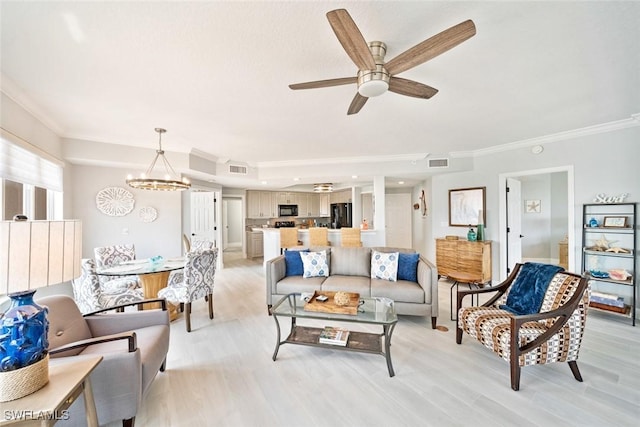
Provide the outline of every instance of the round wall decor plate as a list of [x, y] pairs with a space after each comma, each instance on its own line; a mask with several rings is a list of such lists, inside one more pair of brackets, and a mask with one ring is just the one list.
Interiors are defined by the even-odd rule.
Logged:
[[141, 221], [146, 223], [155, 221], [157, 217], [157, 211], [155, 208], [151, 207], [147, 206], [149, 207], [144, 207], [140, 208], [139, 212], [139, 216]]
[[96, 196], [96, 203], [98, 210], [107, 215], [112, 216], [125, 216], [133, 210], [135, 202], [132, 193], [121, 187], [108, 187], [100, 190]]

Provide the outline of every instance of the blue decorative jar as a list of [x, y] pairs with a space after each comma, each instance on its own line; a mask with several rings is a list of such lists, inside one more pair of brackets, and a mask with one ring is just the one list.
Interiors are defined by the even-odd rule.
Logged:
[[35, 290], [29, 290], [8, 295], [12, 302], [11, 308], [0, 318], [0, 372], [6, 372], [22, 368], [38, 362], [46, 357], [48, 348], [48, 322], [47, 317], [48, 309], [35, 303], [33, 297]]
[[589, 222], [589, 227], [598, 227], [598, 222], [595, 218], [591, 218]]
[[476, 241], [477, 239], [477, 235], [473, 228], [470, 228], [468, 233], [467, 236], [468, 241]]

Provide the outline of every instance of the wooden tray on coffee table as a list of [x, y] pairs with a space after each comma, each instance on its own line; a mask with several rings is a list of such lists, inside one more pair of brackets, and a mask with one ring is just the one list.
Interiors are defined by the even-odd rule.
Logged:
[[[359, 307], [360, 297], [359, 293], [354, 293], [346, 292], [349, 296], [350, 300], [348, 306], [339, 306], [335, 304], [333, 298], [336, 292], [330, 291], [314, 291], [314, 294], [310, 300], [305, 304], [304, 309], [308, 311], [341, 314], [357, 315], [358, 305]], [[316, 298], [321, 295], [328, 296], [328, 300], [324, 301], [325, 302], [317, 301]]]

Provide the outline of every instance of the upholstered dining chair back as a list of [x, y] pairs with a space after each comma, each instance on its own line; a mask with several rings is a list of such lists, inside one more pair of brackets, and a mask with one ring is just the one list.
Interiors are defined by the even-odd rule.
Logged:
[[196, 240], [191, 243], [191, 247], [190, 251], [198, 251], [209, 250], [214, 248], [214, 243], [213, 241], [205, 240]]
[[94, 248], [94, 254], [97, 268], [102, 268], [118, 264], [122, 262], [135, 260], [135, 246], [132, 244], [125, 244], [121, 245], [118, 245], [99, 247]]
[[185, 319], [187, 332], [191, 332], [191, 303], [196, 300], [202, 298], [207, 298], [210, 319], [213, 319], [213, 295], [214, 281], [218, 252], [218, 248], [213, 248], [200, 251], [193, 250], [186, 255], [185, 266], [181, 275], [170, 276], [168, 287], [162, 289], [158, 292], [158, 296], [165, 299], [173, 304], [184, 306]]
[[189, 237], [185, 234], [182, 235], [183, 250], [185, 254], [189, 252], [191, 249], [191, 243]]
[[126, 277], [122, 278], [118, 277], [104, 277], [104, 281], [99, 280], [94, 259], [88, 258], [81, 260], [81, 277], [72, 280], [72, 287], [75, 301], [80, 311], [84, 314], [111, 307], [132, 302], [141, 301], [143, 297], [142, 289], [137, 285], [137, 281], [132, 281]]
[[361, 237], [361, 233], [359, 228], [340, 228], [341, 236], [341, 247], [362, 247]]
[[309, 230], [309, 246], [329, 246], [328, 235], [328, 231], [326, 227], [310, 227]]
[[[135, 417], [158, 371], [164, 371], [170, 336], [169, 318], [165, 303], [162, 310], [151, 310], [102, 313], [83, 316], [72, 298], [65, 295], [55, 295], [37, 299], [38, 303], [48, 308], [49, 333], [49, 353], [52, 358], [60, 358], [87, 355], [101, 355], [103, 359], [94, 370], [90, 376], [99, 425], [108, 425], [121, 419], [123, 426], [134, 426]], [[55, 425], [68, 426], [86, 426], [83, 397], [79, 397], [69, 408], [68, 419], [61, 420]]]

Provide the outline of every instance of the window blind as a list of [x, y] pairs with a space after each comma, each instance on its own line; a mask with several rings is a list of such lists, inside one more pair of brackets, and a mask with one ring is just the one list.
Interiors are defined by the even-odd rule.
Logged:
[[63, 192], [63, 170], [62, 165], [46, 159], [31, 151], [17, 144], [10, 141], [7, 133], [3, 131], [0, 137], [0, 177], [9, 180], [25, 184], [29, 184], [55, 191]]

